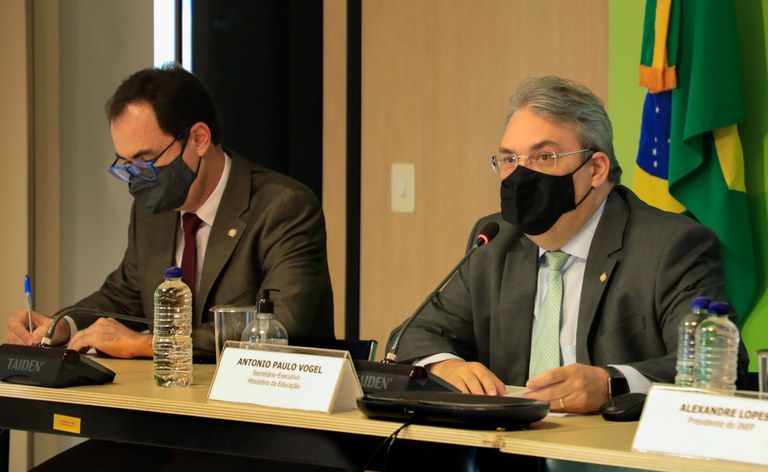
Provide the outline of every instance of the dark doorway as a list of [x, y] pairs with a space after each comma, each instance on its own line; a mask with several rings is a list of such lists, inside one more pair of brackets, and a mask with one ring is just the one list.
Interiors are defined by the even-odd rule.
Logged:
[[218, 106], [222, 121], [224, 146], [257, 163], [293, 177], [307, 185], [322, 199], [322, 108], [323, 1], [315, 0], [192, 0], [192, 69], [210, 90]]

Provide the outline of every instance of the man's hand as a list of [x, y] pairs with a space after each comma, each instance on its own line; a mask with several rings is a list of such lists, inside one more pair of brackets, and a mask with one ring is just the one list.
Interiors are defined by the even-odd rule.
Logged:
[[440, 377], [456, 387], [465, 393], [493, 395], [504, 395], [507, 393], [504, 384], [488, 369], [483, 364], [476, 362], [468, 362], [461, 359], [451, 359], [435, 363], [428, 366], [430, 372]]
[[[8, 342], [14, 344], [32, 345], [39, 344], [52, 323], [53, 319], [49, 317], [33, 311], [32, 314], [32, 324], [33, 331], [30, 335], [29, 328], [29, 320], [27, 308], [20, 308], [9, 318], [7, 329]], [[64, 344], [69, 337], [69, 325], [65, 322], [60, 322], [57, 326], [52, 341], [53, 345]]]
[[605, 369], [582, 364], [572, 364], [546, 371], [528, 380], [526, 387], [532, 390], [525, 397], [549, 403], [552, 410], [579, 413], [589, 413], [596, 412], [608, 399], [608, 393], [607, 389], [609, 374]]
[[143, 334], [132, 330], [121, 323], [111, 318], [100, 318], [88, 328], [79, 331], [71, 338], [68, 348], [83, 351], [91, 347], [111, 356], [119, 358], [153, 357], [152, 334]]

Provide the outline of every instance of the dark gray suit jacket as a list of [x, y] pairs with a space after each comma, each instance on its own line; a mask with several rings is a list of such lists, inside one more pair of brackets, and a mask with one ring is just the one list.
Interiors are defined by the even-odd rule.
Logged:
[[[578, 317], [576, 356], [579, 363], [595, 365], [619, 364], [632, 366], [652, 381], [674, 382], [679, 321], [690, 311], [690, 298], [701, 295], [724, 301], [724, 279], [718, 239], [713, 232], [687, 217], [661, 211], [642, 202], [627, 188], [618, 185], [610, 194], [593, 239], [586, 264]], [[500, 224], [499, 236], [474, 254], [436, 299], [424, 309], [401, 339], [398, 360], [408, 362], [441, 352], [453, 353], [467, 360], [482, 362], [506, 384], [523, 385], [528, 375], [538, 264], [538, 247], [503, 220], [498, 213], [479, 220], [472, 232], [469, 245], [474, 243], [478, 230], [491, 220]], [[740, 355], [740, 377], [746, 373], [748, 359], [743, 344]]]
[[[296, 345], [325, 345], [333, 339], [333, 307], [332, 292], [326, 257], [326, 237], [324, 217], [319, 202], [310, 190], [295, 180], [252, 163], [228, 151], [232, 158], [232, 167], [210, 234], [197, 295], [194, 314], [193, 344], [196, 356], [208, 357], [214, 354], [213, 320], [209, 311], [212, 306], [226, 304], [244, 306], [255, 305], [260, 287], [281, 290], [274, 294], [276, 318], [284, 324], [288, 332], [290, 343]], [[108, 276], [100, 289], [75, 305], [153, 319], [153, 293], [163, 279], [163, 269], [174, 264], [176, 232], [179, 225], [179, 212], [168, 212], [157, 215], [150, 215], [142, 204], [133, 203], [129, 228], [128, 246], [120, 266]], [[74, 315], [79, 330], [96, 320], [86, 315]]]

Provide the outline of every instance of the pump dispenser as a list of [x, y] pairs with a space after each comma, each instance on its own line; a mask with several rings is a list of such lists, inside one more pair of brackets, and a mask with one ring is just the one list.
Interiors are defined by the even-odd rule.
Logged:
[[276, 289], [262, 289], [259, 294], [259, 300], [257, 304], [257, 319], [248, 324], [245, 329], [242, 336], [241, 341], [245, 342], [256, 343], [279, 344], [288, 345], [288, 335], [285, 328], [274, 316], [274, 303], [270, 298], [270, 292], [280, 292]]

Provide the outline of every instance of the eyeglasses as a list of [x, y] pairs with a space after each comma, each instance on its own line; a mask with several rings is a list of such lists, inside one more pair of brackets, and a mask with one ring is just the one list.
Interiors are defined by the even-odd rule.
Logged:
[[[157, 173], [154, 164], [171, 146], [187, 133], [187, 129], [178, 134], [171, 143], [158, 154], [155, 158], [150, 161], [141, 161], [132, 163], [126, 160], [126, 163], [122, 165], [116, 165], [118, 161], [125, 158], [118, 156], [109, 168], [108, 172], [115, 177], [123, 182], [130, 183], [137, 178], [147, 181], [153, 181], [157, 179]], [[183, 154], [187, 143], [187, 139], [185, 139], [179, 157]]]
[[528, 166], [534, 170], [543, 171], [557, 167], [557, 159], [570, 155], [593, 151], [593, 149], [587, 148], [581, 150], [565, 153], [543, 152], [533, 155], [501, 154], [490, 158], [491, 167], [495, 173], [509, 172], [514, 171], [519, 164], [520, 159], [525, 158]]

